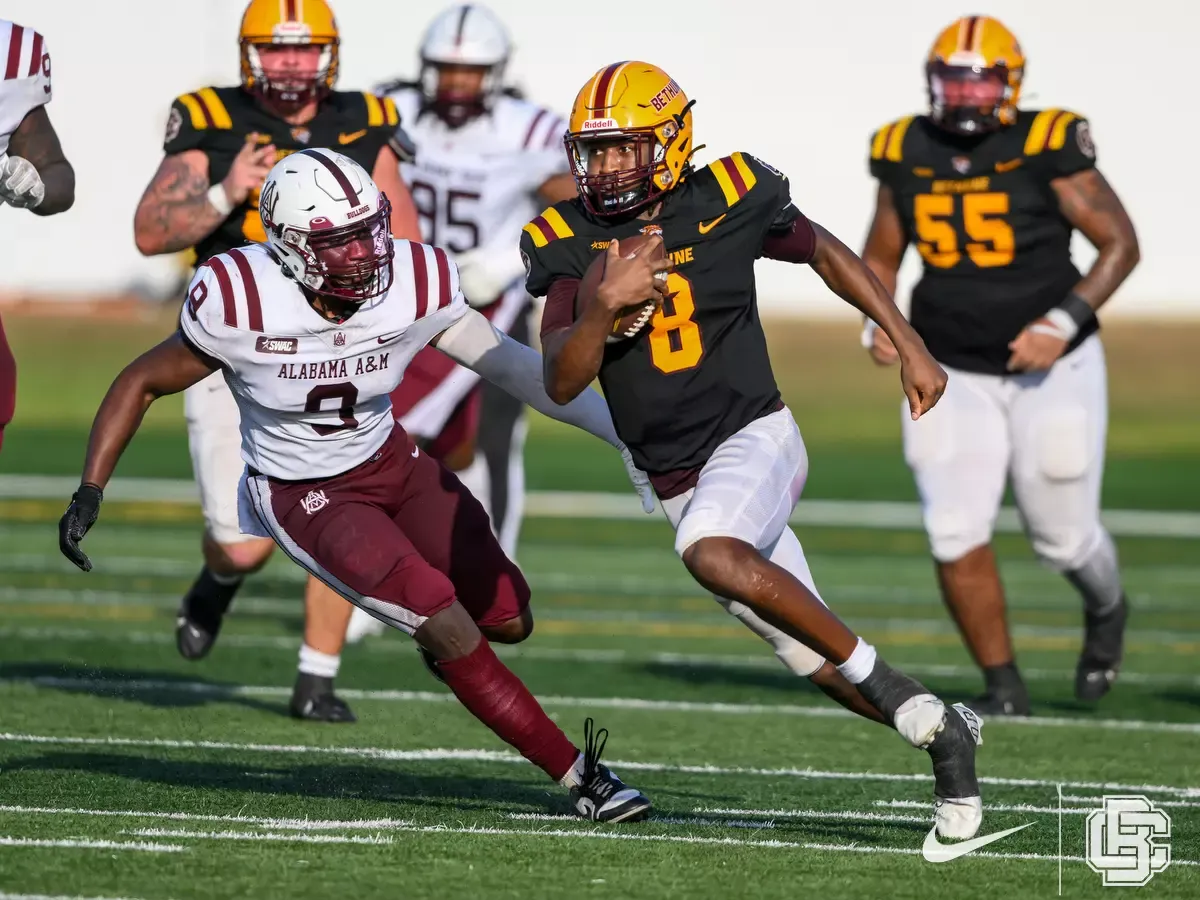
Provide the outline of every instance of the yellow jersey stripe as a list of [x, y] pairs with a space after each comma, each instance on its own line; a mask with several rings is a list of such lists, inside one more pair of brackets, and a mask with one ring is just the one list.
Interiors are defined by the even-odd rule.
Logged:
[[875, 160], [882, 159], [888, 136], [894, 125], [890, 124], [879, 129], [874, 135], [871, 146], [871, 158]]
[[734, 164], [736, 170], [741, 177], [744, 187], [740, 192], [741, 197], [756, 185], [756, 177], [753, 172], [745, 161], [741, 152], [735, 152], [731, 158]]
[[1048, 149], [1055, 150], [1061, 150], [1065, 142], [1067, 128], [1072, 121], [1078, 118], [1074, 113], [1064, 112], [1055, 119], [1051, 132], [1048, 145]]
[[732, 207], [740, 197], [728, 169], [725, 164], [727, 160], [723, 158], [711, 164], [709, 168], [713, 173], [723, 193], [727, 206]]
[[573, 237], [573, 233], [571, 229], [556, 209], [552, 207], [547, 209], [542, 213], [541, 218], [548, 224], [555, 235], [559, 238]]
[[1036, 155], [1044, 149], [1051, 126], [1060, 112], [1058, 109], [1047, 109], [1038, 113], [1030, 127], [1024, 147], [1025, 155]]
[[364, 93], [364, 97], [366, 101], [368, 119], [367, 123], [368, 127], [378, 127], [384, 125], [384, 113], [382, 104], [379, 98], [372, 94]]
[[387, 125], [394, 127], [399, 124], [399, 116], [397, 108], [393, 100], [388, 96], [383, 99], [383, 104], [386, 122]]
[[204, 130], [206, 127], [206, 118], [198, 100], [194, 95], [186, 94], [179, 97], [179, 100], [189, 112], [192, 126], [195, 130]]
[[885, 151], [885, 155], [888, 160], [894, 162], [900, 162], [902, 158], [903, 143], [905, 135], [913, 119], [912, 115], [897, 121], [892, 129], [888, 137]]
[[210, 87], [206, 87], [197, 92], [197, 96], [210, 115], [214, 127], [225, 130], [233, 128], [232, 120], [224, 105], [214, 90]]

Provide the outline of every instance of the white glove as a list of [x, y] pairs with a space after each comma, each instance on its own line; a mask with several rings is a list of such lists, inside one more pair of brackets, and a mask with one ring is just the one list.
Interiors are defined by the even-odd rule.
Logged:
[[621, 445], [620, 452], [628, 477], [638, 494], [642, 504], [643, 511], [647, 514], [653, 514], [655, 507], [655, 497], [653, 489], [647, 474], [636, 466], [630, 452], [627, 447]]
[[524, 266], [517, 243], [497, 250], [489, 247], [481, 247], [455, 255], [455, 262], [459, 269], [460, 286], [469, 304], [475, 308], [485, 307], [495, 302], [514, 281], [524, 275]]
[[27, 160], [18, 156], [4, 156], [0, 162], [0, 200], [18, 208], [35, 208], [42, 202], [45, 192], [45, 187], [35, 167]]

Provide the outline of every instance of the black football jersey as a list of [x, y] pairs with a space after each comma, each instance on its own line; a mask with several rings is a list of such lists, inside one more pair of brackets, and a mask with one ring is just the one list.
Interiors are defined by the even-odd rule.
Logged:
[[[1015, 124], [978, 137], [959, 137], [939, 128], [926, 117], [906, 117], [875, 132], [870, 147], [870, 174], [892, 190], [908, 241], [919, 249], [924, 273], [912, 293], [911, 322], [937, 360], [952, 368], [1005, 375], [1010, 343], [1025, 326], [1061, 302], [1081, 278], [1070, 256], [1071, 224], [1061, 215], [1051, 181], [1095, 166], [1095, 154], [1087, 120], [1065, 109], [1021, 110]], [[1094, 324], [1082, 329], [1068, 352], [1096, 329]]]
[[[399, 115], [392, 100], [365, 93], [334, 91], [322, 101], [314, 118], [302, 126], [292, 126], [265, 108], [242, 87], [209, 87], [178, 97], [171, 106], [163, 150], [168, 155], [194, 149], [203, 150], [208, 159], [210, 183], [216, 184], [225, 178], [249, 134], [258, 133], [260, 145], [273, 143], [277, 151], [276, 160], [309, 147], [323, 147], [339, 151], [372, 172], [382, 146], [389, 144], [399, 125]], [[234, 247], [267, 240], [258, 213], [259, 192], [255, 190], [218, 228], [195, 247], [196, 263]]]
[[800, 214], [791, 203], [787, 178], [747, 153], [736, 153], [690, 174], [667, 195], [656, 219], [604, 220], [589, 214], [578, 198], [553, 205], [525, 227], [520, 244], [527, 265], [527, 290], [534, 296], [544, 296], [558, 278], [581, 279], [595, 256], [605, 252], [611, 240], [659, 231], [675, 267], [668, 280], [669, 297], [638, 336], [607, 345], [598, 376], [618, 433], [641, 468], [652, 474], [674, 473], [702, 466], [720, 443], [757, 418], [781, 406], [758, 313], [754, 266], [769, 230], [789, 227]]

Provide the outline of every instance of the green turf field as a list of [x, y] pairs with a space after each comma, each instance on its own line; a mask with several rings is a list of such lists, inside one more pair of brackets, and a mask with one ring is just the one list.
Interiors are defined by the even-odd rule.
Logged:
[[[1108, 895], [1083, 859], [1085, 817], [1105, 793], [1145, 794], [1172, 817], [1172, 865], [1141, 891], [1157, 897], [1200, 897], [1200, 621], [1197, 541], [1120, 540], [1133, 612], [1123, 682], [1097, 709], [1082, 708], [1070, 697], [1080, 618], [1075, 594], [1011, 536], [998, 540], [1020, 660], [1030, 681], [1038, 719], [988, 722], [978, 762], [988, 808], [982, 832], [1034, 825], [961, 860], [933, 866], [918, 855], [930, 822], [926, 756], [880, 728], [844, 715], [779, 667], [772, 656], [687, 579], [663, 522], [529, 521], [519, 557], [535, 591], [536, 634], [506, 657], [557, 720], [579, 741], [587, 715], [611, 731], [605, 758], [657, 802], [656, 819], [640, 825], [600, 828], [564, 818], [565, 797], [457, 706], [398, 634], [371, 640], [346, 652], [340, 682], [361, 721], [353, 726], [312, 726], [286, 717], [301, 620], [299, 571], [279, 560], [247, 584], [214, 654], [199, 664], [184, 663], [172, 646], [173, 611], [197, 567], [198, 510], [187, 506], [109, 504], [86, 545], [97, 567], [85, 577], [58, 556], [54, 528], [60, 502], [2, 501], [0, 522], [0, 895], [131, 898], [327, 897], [346, 890], [363, 897], [664, 898], [668, 897], [1011, 898], [1059, 896], [1070, 898]], [[894, 374], [873, 371], [855, 350], [853, 326], [771, 328], [784, 389], [811, 446], [813, 497], [909, 499], [913, 493], [898, 453]], [[919, 534], [821, 529], [800, 534], [824, 597], [891, 660], [951, 699], [968, 699], [979, 683], [940, 604]], [[1114, 401], [1108, 505], [1144, 509], [1200, 509], [1200, 415], [1185, 381], [1195, 330], [1127, 328], [1109, 337]], [[115, 369], [160, 326], [5, 319], [21, 365], [22, 394], [0, 461], [1, 471], [68, 475], [77, 471], [89, 417]], [[621, 467], [590, 442], [539, 423], [529, 453], [533, 487], [621, 490]], [[134, 444], [124, 475], [189, 475], [177, 404], [167, 402]]]

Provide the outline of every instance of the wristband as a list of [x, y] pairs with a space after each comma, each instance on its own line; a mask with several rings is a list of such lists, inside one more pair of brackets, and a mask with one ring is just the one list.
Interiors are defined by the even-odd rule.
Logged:
[[1055, 308], [1067, 314], [1076, 326], [1077, 330], [1082, 329], [1094, 321], [1096, 317], [1095, 310], [1081, 297], [1076, 292], [1072, 292]]
[[1052, 335], [1068, 342], [1073, 341], [1080, 331], [1095, 319], [1095, 310], [1081, 297], [1072, 291], [1058, 306], [1048, 311], [1043, 318], [1050, 324], [1051, 328], [1034, 326], [1033, 330]]
[[223, 218], [228, 217], [233, 210], [233, 206], [228, 197], [222, 184], [218, 183], [211, 186], [207, 192], [206, 197], [208, 202]]

